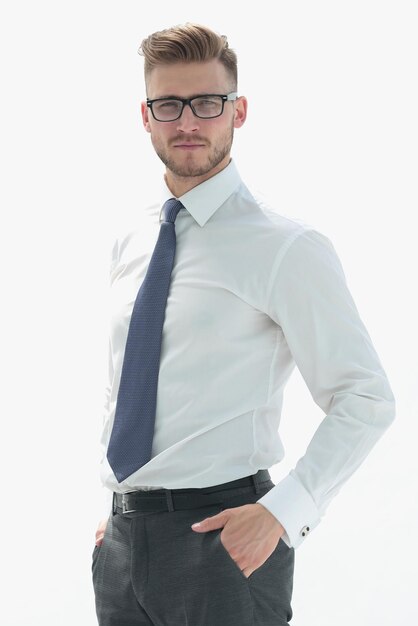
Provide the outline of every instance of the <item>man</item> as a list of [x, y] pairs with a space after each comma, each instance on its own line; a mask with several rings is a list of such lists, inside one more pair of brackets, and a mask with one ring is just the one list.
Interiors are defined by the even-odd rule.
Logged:
[[[247, 99], [237, 94], [237, 59], [224, 37], [199, 24], [186, 24], [152, 34], [142, 42], [147, 99], [141, 105], [143, 124], [166, 170], [159, 200], [137, 219], [145, 220], [114, 242], [111, 267], [112, 308], [109, 372], [102, 446], [101, 479], [111, 499], [97, 530], [92, 566], [97, 615], [101, 626], [215, 626], [286, 625], [292, 617], [291, 603], [295, 549], [311, 534], [330, 502], [395, 418], [395, 403], [390, 385], [348, 289], [341, 264], [329, 239], [307, 224], [284, 217], [255, 198], [242, 181], [230, 155], [234, 130], [246, 122]], [[296, 363], [315, 401], [326, 414], [298, 465], [275, 486], [267, 469], [284, 458], [278, 431], [284, 387]]]

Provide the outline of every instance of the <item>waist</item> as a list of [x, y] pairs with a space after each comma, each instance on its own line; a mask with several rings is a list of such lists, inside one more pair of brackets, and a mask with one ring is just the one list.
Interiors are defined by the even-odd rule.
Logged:
[[253, 489], [255, 493], [261, 492], [262, 488], [272, 482], [268, 470], [262, 469], [255, 474], [221, 484], [208, 487], [198, 488], [173, 489], [139, 490], [122, 493], [113, 492], [113, 513], [126, 514], [136, 512], [146, 512], [169, 511], [197, 508], [215, 504], [221, 504], [228, 498], [229, 492], [242, 489], [246, 490]]

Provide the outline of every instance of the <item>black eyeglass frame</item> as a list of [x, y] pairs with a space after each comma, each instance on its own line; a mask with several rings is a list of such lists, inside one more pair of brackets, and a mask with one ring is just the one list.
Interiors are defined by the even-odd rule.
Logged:
[[[149, 107], [153, 116], [156, 121], [163, 122], [170, 122], [175, 121], [180, 118], [186, 105], [189, 105], [192, 111], [195, 116], [201, 119], [213, 119], [222, 115], [224, 110], [224, 105], [226, 101], [235, 101], [238, 97], [237, 92], [232, 92], [226, 95], [220, 94], [204, 94], [192, 97], [188, 99], [184, 99], [176, 97], [168, 98], [147, 99], [147, 107]], [[192, 104], [193, 100], [206, 97], [210, 97], [215, 96], [222, 98], [222, 108], [220, 113], [214, 116], [199, 116], [196, 112]], [[182, 103], [182, 107], [180, 112], [178, 116], [171, 120], [162, 120], [158, 119], [155, 115], [152, 107], [153, 103], [161, 100], [178, 101]]]

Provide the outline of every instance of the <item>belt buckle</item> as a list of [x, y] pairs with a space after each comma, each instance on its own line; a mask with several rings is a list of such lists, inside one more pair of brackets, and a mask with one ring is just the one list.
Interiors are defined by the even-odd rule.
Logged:
[[123, 514], [133, 512], [137, 509], [127, 509], [126, 495], [129, 495], [124, 493], [122, 495], [122, 512]]

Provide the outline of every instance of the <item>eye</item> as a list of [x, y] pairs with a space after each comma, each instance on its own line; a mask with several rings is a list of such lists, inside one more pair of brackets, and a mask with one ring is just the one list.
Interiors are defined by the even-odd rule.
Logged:
[[180, 103], [177, 101], [165, 101], [157, 103], [157, 108], [161, 109], [164, 108], [164, 109], [171, 108], [176, 108], [178, 107]]
[[217, 99], [212, 99], [206, 98], [208, 99], [200, 99], [196, 101], [196, 104], [201, 105], [209, 105], [207, 106], [215, 105], [219, 102], [218, 101]]

